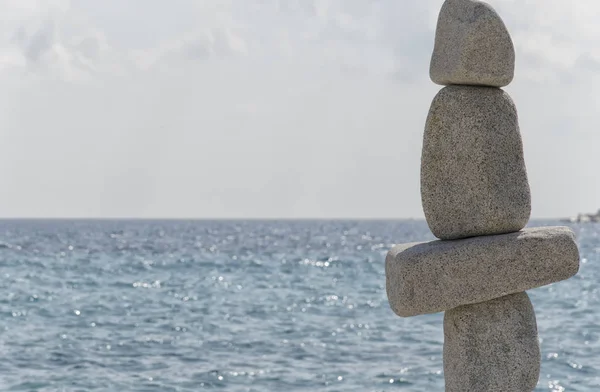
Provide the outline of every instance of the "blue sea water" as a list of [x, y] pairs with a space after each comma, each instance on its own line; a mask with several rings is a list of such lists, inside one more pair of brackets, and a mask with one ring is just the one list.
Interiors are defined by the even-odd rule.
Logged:
[[[0, 221], [0, 390], [5, 391], [289, 391], [443, 391], [442, 314], [402, 319], [392, 314], [385, 295], [384, 257], [391, 244], [433, 239], [423, 221]], [[537, 314], [543, 361], [538, 391], [598, 391], [600, 387], [600, 306], [598, 302], [600, 271], [600, 224], [574, 225], [582, 257], [580, 273], [572, 279], [529, 292]], [[559, 222], [532, 222], [532, 225], [553, 225]]]

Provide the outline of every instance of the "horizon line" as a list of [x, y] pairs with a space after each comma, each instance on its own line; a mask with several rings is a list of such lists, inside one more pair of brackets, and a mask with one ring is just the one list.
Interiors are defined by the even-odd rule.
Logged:
[[[120, 217], [115, 217], [0, 217], [0, 221], [426, 221], [425, 217], [394, 217], [390, 218], [370, 217], [125, 217], [127, 216]], [[569, 217], [532, 217], [529, 221], [542, 220], [560, 220], [569, 219]]]

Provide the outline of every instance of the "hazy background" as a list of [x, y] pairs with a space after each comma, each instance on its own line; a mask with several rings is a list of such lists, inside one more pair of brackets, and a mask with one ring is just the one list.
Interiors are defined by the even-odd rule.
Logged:
[[[71, 0], [1, 0], [0, 5], [0, 217], [354, 217], [391, 218], [422, 217], [419, 188], [419, 165], [423, 126], [431, 100], [440, 87], [429, 81], [428, 70], [436, 17], [443, 0]], [[518, 106], [533, 199], [534, 218], [567, 216], [600, 208], [598, 172], [600, 165], [599, 102], [596, 95], [600, 88], [600, 3], [596, 0], [491, 0], [512, 33], [517, 52], [516, 80], [507, 88]]]

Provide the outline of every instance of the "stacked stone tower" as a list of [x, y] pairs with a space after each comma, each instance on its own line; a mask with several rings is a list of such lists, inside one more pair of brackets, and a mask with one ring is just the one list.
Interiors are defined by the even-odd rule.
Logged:
[[447, 392], [487, 392], [496, 391], [531, 392], [538, 382], [540, 367], [540, 352], [535, 314], [526, 290], [566, 279], [576, 274], [579, 268], [579, 255], [573, 232], [567, 227], [524, 228], [530, 218], [531, 200], [516, 109], [511, 97], [501, 89], [513, 80], [515, 55], [511, 38], [502, 20], [490, 5], [476, 0], [445, 0], [439, 16], [430, 72], [431, 80], [445, 86], [434, 99], [426, 123], [422, 153], [421, 182], [422, 203], [428, 225], [439, 241], [399, 245], [390, 251], [386, 259], [386, 281], [389, 303], [396, 314], [405, 317], [444, 311], [444, 367]]

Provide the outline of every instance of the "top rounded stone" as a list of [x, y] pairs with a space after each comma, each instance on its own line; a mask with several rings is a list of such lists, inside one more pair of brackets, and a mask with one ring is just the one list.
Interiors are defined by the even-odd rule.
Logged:
[[430, 77], [434, 83], [442, 85], [475, 85], [497, 87], [502, 87], [508, 85], [514, 77], [515, 53], [512, 40], [504, 23], [498, 14], [489, 4], [474, 0], [446, 0], [442, 7], [438, 21], [434, 49], [431, 62]]

